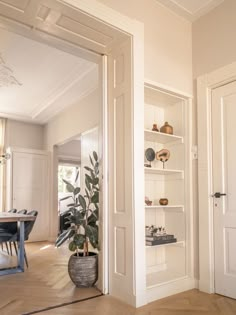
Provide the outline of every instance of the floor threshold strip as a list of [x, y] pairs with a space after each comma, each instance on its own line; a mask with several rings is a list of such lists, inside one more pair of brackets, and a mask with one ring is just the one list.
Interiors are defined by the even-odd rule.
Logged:
[[37, 310], [30, 312], [24, 313], [21, 315], [30, 315], [39, 313], [50, 310], [66, 306], [73, 304], [74, 304], [89, 300], [103, 296], [103, 293], [100, 293], [100, 294], [93, 296], [77, 300], [76, 300], [69, 302], [64, 303], [55, 305], [53, 306], [48, 307], [38, 310]]

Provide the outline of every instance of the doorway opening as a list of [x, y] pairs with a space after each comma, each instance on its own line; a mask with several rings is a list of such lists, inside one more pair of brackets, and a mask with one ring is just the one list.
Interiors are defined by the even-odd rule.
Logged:
[[[103, 100], [102, 121], [102, 130], [100, 136], [104, 139], [102, 151], [103, 161], [102, 167], [104, 176], [102, 198], [105, 205], [104, 210], [109, 208], [111, 214], [123, 213], [127, 215], [117, 228], [118, 216], [113, 216], [109, 223], [109, 234], [108, 230], [108, 219], [104, 212], [102, 219], [103, 243], [104, 252], [100, 255], [104, 259], [100, 267], [107, 272], [110, 268], [109, 280], [110, 293], [133, 305], [141, 305], [145, 299], [143, 297], [145, 289], [145, 266], [140, 257], [140, 242], [144, 239], [139, 233], [135, 233], [143, 224], [143, 216], [142, 211], [135, 212], [135, 224], [134, 220], [134, 207], [143, 202], [143, 189], [139, 184], [143, 177], [143, 172], [141, 166], [143, 162], [142, 156], [138, 154], [134, 155], [135, 151], [143, 147], [141, 125], [142, 123], [143, 99], [143, 79], [144, 75], [143, 62], [143, 35], [144, 29], [142, 24], [119, 14], [113, 10], [98, 3], [95, 6], [81, 1], [77, 2], [72, 0], [54, 1], [41, 1], [29, 2], [19, 10], [18, 0], [11, 0], [11, 6], [7, 5], [5, 1], [0, 1], [1, 17], [3, 27], [13, 30], [17, 33], [35, 40], [76, 55], [80, 52], [84, 57], [86, 54], [85, 49], [107, 60], [107, 67], [100, 63], [100, 75], [103, 71], [109, 73], [109, 78], [102, 87], [104, 95], [109, 95], [109, 107]], [[63, 142], [71, 137], [66, 130], [62, 136], [62, 131], [58, 127], [56, 139], [52, 131], [46, 141], [45, 148], [51, 152], [49, 194], [50, 228], [50, 237], [54, 237], [58, 230], [57, 213], [58, 204], [56, 179], [57, 169], [57, 161], [54, 152], [54, 146]], [[108, 276], [103, 276], [102, 282], [106, 292], [108, 292]], [[114, 266], [126, 266], [125, 271], [115, 270]], [[128, 248], [134, 248], [130, 255], [126, 255]], [[121, 262], [113, 261], [113, 257], [122, 258]], [[129, 229], [125, 229], [127, 222], [132, 222]], [[124, 177], [117, 176], [117, 181], [112, 180], [116, 174]], [[124, 247], [122, 243], [123, 239], [128, 240]], [[126, 187], [121, 185], [122, 181], [127, 183]], [[108, 253], [111, 260], [108, 266]], [[68, 123], [67, 127], [74, 129]], [[108, 237], [110, 251], [108, 252]], [[140, 281], [134, 281], [138, 276]], [[93, 60], [90, 54], [89, 61]], [[108, 180], [108, 169], [109, 173], [110, 182]], [[119, 232], [126, 233], [120, 236]], [[118, 125], [122, 120], [122, 126]], [[100, 101], [103, 96], [99, 95]], [[75, 122], [71, 116], [71, 121]], [[116, 236], [113, 232], [118, 232]]]

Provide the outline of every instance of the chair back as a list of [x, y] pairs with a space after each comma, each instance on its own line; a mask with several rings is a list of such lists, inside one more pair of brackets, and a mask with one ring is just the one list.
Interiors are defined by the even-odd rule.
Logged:
[[[36, 220], [36, 217], [34, 221], [25, 221], [25, 240], [28, 240], [30, 234], [32, 230]], [[38, 213], [38, 211], [34, 210], [27, 213], [27, 215], [29, 215], [37, 217]]]
[[[17, 223], [15, 222], [2, 222], [4, 223], [0, 223], [0, 228], [5, 229], [3, 230], [7, 230], [5, 231], [13, 234], [16, 233], [17, 229]], [[16, 213], [17, 211], [17, 209], [11, 209], [6, 212], [10, 213]]]
[[27, 214], [27, 210], [25, 209], [21, 209], [23, 210], [17, 211], [17, 214]]
[[9, 213], [16, 213], [17, 211], [17, 209], [12, 209], [7, 212]]

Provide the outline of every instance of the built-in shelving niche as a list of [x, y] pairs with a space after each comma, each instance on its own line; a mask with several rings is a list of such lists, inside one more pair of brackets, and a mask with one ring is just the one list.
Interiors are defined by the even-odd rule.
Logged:
[[[177, 293], [181, 289], [184, 279], [189, 278], [189, 243], [189, 231], [188, 224], [190, 208], [186, 196], [188, 193], [187, 177], [189, 174], [186, 170], [187, 143], [186, 138], [187, 127], [186, 122], [186, 110], [187, 102], [184, 97], [173, 95], [154, 86], [149, 84], [145, 84], [144, 92], [145, 96], [144, 119], [144, 128], [145, 150], [152, 147], [156, 153], [162, 149], [168, 149], [170, 152], [170, 158], [164, 165], [159, 161], [155, 160], [151, 163], [151, 167], [144, 167], [145, 181], [145, 194], [153, 204], [149, 206], [145, 205], [146, 226], [154, 225], [159, 226], [164, 226], [168, 234], [173, 234], [177, 238], [177, 242], [153, 246], [146, 246], [146, 279], [147, 293], [150, 289], [149, 301], [171, 294], [173, 292]], [[159, 129], [166, 121], [173, 126], [173, 135], [163, 133], [156, 131], [152, 131], [153, 124], [157, 124]], [[169, 202], [167, 206], [162, 206], [158, 203], [160, 198], [168, 198]], [[144, 164], [148, 164], [144, 155]], [[170, 290], [168, 294], [168, 287]]]

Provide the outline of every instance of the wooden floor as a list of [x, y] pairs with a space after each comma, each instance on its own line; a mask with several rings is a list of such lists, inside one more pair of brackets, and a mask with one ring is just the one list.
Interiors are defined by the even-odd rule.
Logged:
[[221, 296], [202, 293], [197, 290], [192, 290], [180, 294], [151, 303], [146, 306], [137, 309], [120, 302], [112, 297], [106, 296], [99, 297], [91, 300], [44, 312], [42, 313], [45, 315], [94, 315], [236, 315], [236, 300], [229, 299]]
[[[0, 277], [0, 315], [14, 315], [24, 314], [55, 305], [96, 295], [99, 293], [95, 288], [89, 289], [77, 289], [71, 282], [68, 276], [67, 269], [67, 262], [69, 254], [66, 248], [55, 249], [53, 244], [33, 243], [35, 244], [27, 244], [27, 251], [29, 258], [30, 267], [25, 273], [14, 275]], [[151, 303], [146, 306], [136, 309], [117, 300], [109, 296], [103, 296], [90, 300], [38, 313], [46, 315], [141, 315], [236, 315], [236, 301], [228, 298], [217, 295], [210, 295], [202, 293], [197, 290], [192, 290], [180, 294]], [[7, 256], [0, 255], [0, 265], [6, 262]]]
[[[81, 299], [99, 294], [100, 292], [94, 288], [84, 289], [75, 287], [68, 275], [67, 266], [68, 258], [71, 254], [67, 248], [67, 246], [57, 249], [53, 244], [47, 243], [33, 243], [25, 245], [29, 262], [29, 269], [23, 273], [4, 276], [0, 276], [0, 315], [18, 315], [55, 305]], [[0, 253], [0, 264], [1, 268], [9, 262], [9, 257], [1, 252]]]

